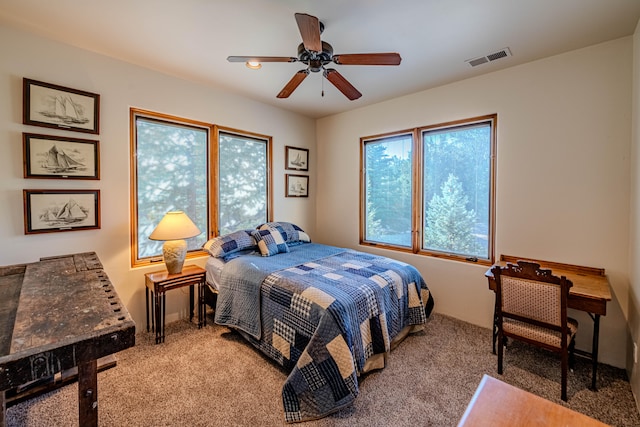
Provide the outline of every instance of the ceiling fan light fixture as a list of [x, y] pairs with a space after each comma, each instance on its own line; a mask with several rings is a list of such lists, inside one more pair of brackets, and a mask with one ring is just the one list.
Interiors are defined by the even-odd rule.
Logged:
[[262, 66], [260, 62], [256, 61], [247, 61], [245, 65], [248, 68], [256, 70], [261, 68]]

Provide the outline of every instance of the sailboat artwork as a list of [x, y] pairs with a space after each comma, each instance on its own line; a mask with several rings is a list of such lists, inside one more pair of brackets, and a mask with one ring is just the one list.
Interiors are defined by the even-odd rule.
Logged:
[[79, 223], [87, 219], [89, 210], [81, 206], [74, 199], [70, 199], [60, 207], [56, 206], [46, 207], [40, 214], [40, 220], [46, 223], [50, 227], [64, 227], [74, 223]]
[[65, 231], [100, 228], [99, 202], [100, 190], [24, 190], [25, 206], [25, 234], [59, 231]]
[[299, 152], [295, 158], [296, 159], [291, 160], [291, 164], [298, 167], [303, 168], [306, 166], [306, 159], [302, 159], [302, 157], [300, 153]]
[[308, 193], [309, 177], [305, 175], [298, 175], [286, 174], [286, 197], [308, 197]]
[[23, 137], [25, 160], [25, 169], [24, 174], [25, 178], [60, 178], [83, 179], [99, 179], [98, 159], [99, 155], [99, 142], [92, 140], [24, 133]]
[[60, 128], [95, 134], [99, 134], [99, 107], [100, 95], [93, 93], [29, 79], [23, 78], [24, 92], [24, 108], [23, 123], [32, 125], [55, 128]]
[[78, 169], [81, 170], [86, 170], [85, 166], [82, 162], [77, 160], [65, 153], [62, 149], [58, 149], [55, 144], [45, 153], [45, 159], [41, 164], [42, 168], [56, 174], [61, 173], [63, 174], [72, 172]]
[[309, 151], [308, 149], [300, 148], [289, 146], [285, 146], [285, 169], [291, 170], [308, 171], [308, 163]]
[[58, 95], [54, 96], [50, 96], [46, 105], [49, 108], [38, 112], [49, 118], [56, 119], [66, 124], [83, 125], [89, 122], [89, 118], [85, 117], [85, 109], [81, 104], [73, 100], [73, 98], [69, 95]]
[[289, 188], [289, 192], [294, 195], [302, 195], [306, 193], [306, 188], [302, 182], [296, 181], [290, 184]]

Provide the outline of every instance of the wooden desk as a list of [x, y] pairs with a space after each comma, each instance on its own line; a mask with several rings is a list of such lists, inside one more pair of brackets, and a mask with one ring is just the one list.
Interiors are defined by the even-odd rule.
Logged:
[[[575, 349], [576, 353], [590, 357], [592, 361], [592, 389], [596, 391], [596, 379], [598, 356], [600, 315], [606, 315], [606, 303], [611, 300], [611, 288], [604, 269], [579, 266], [506, 255], [501, 255], [500, 261], [494, 265], [504, 266], [508, 262], [515, 263], [519, 260], [525, 260], [537, 263], [543, 268], [550, 269], [555, 276], [565, 276], [572, 281], [573, 285], [569, 292], [568, 307], [588, 313], [594, 322], [591, 353]], [[488, 280], [490, 290], [496, 292], [496, 284], [490, 268], [485, 274]], [[493, 351], [495, 351], [497, 328], [494, 317]]]
[[569, 427], [607, 427], [604, 423], [520, 389], [489, 376], [484, 375], [475, 393], [457, 427], [510, 427], [514, 426], [525, 427], [552, 427], [556, 426]]
[[133, 346], [135, 342], [135, 324], [121, 301], [95, 253], [90, 252], [42, 259], [35, 263], [0, 268], [0, 426], [5, 426], [5, 391], [33, 382], [57, 375], [64, 371], [77, 367], [78, 377], [78, 392], [79, 426], [98, 426], [97, 359], [104, 357]]

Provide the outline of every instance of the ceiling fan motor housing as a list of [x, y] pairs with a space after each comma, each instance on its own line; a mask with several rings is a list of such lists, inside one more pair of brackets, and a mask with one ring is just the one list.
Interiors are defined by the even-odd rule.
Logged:
[[333, 58], [333, 48], [329, 43], [322, 41], [322, 52], [316, 52], [307, 50], [302, 42], [298, 47], [298, 60], [303, 63], [309, 66], [309, 70], [313, 72], [318, 72], [322, 70], [323, 66], [331, 62]]

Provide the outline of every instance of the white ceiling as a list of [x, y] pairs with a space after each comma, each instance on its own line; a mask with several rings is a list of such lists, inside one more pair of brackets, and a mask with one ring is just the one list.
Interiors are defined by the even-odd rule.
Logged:
[[[56, 40], [206, 85], [230, 91], [315, 118], [337, 113], [530, 61], [633, 34], [640, 17], [640, 0], [304, 0], [0, 0], [0, 22], [29, 30]], [[288, 99], [277, 99], [276, 95], [298, 70], [305, 67], [300, 63], [264, 63], [261, 70], [250, 70], [241, 63], [228, 63], [228, 55], [295, 56], [301, 39], [294, 16], [297, 11], [318, 17], [325, 27], [321, 40], [331, 43], [335, 53], [399, 52], [402, 58], [400, 66], [376, 66], [332, 65], [364, 95], [357, 101], [349, 101], [319, 73], [312, 73]], [[466, 60], [493, 53], [505, 47], [510, 48], [512, 56], [472, 68]]]

